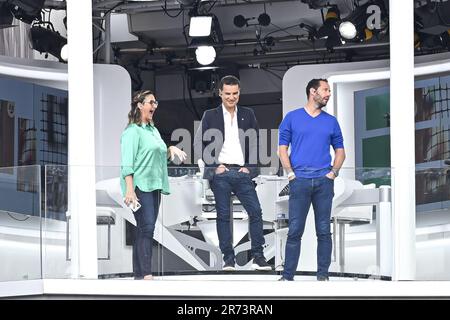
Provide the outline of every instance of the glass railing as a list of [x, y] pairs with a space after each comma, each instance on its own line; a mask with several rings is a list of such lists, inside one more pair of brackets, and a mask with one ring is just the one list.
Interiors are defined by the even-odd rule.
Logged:
[[41, 257], [41, 177], [40, 166], [23, 166], [21, 167], [4, 167], [0, 168], [0, 276], [0, 282], [5, 281], [34, 280], [42, 278]]
[[450, 267], [450, 166], [444, 166], [440, 168], [428, 168], [416, 170], [416, 262], [416, 280], [450, 280], [450, 275], [448, 271]]
[[55, 279], [62, 278], [71, 278], [72, 273], [71, 256], [71, 240], [70, 217], [68, 214], [68, 200], [69, 196], [68, 187], [68, 167], [63, 165], [49, 165], [44, 167], [44, 180], [45, 194], [44, 209], [43, 238], [42, 242], [43, 246], [43, 272], [44, 278], [51, 278]]
[[[258, 280], [272, 280], [277, 278], [284, 267], [286, 238], [288, 233], [290, 185], [286, 177], [277, 176], [278, 168], [261, 168], [261, 175], [254, 179], [257, 194], [262, 211], [265, 257], [272, 268], [268, 271], [255, 271], [251, 253], [252, 244], [250, 230], [250, 218], [238, 196], [234, 195], [226, 209], [233, 215], [233, 219], [225, 221], [231, 230], [235, 258], [234, 273], [223, 269], [225, 263], [219, 245], [215, 196], [211, 188], [215, 182], [204, 180], [199, 172], [178, 168], [169, 168], [171, 195], [162, 197], [159, 217], [162, 243], [162, 278], [179, 279], [198, 279], [207, 275], [210, 280], [224, 280], [248, 278]], [[391, 168], [343, 168], [334, 183], [334, 197], [332, 215], [330, 223], [333, 246], [330, 270], [332, 276], [343, 278], [363, 278], [390, 279], [391, 273], [390, 267], [392, 260], [386, 260], [387, 243], [379, 238], [389, 236], [390, 229], [377, 228], [377, 217], [382, 215], [386, 219], [390, 219], [391, 211], [390, 203], [380, 205], [380, 193], [390, 193]], [[317, 238], [315, 232], [313, 208], [311, 206], [302, 239], [301, 252], [297, 270], [298, 275], [315, 277], [316, 267]], [[383, 246], [385, 252], [380, 252]]]
[[[229, 280], [235, 279], [272, 280], [277, 279], [284, 267], [289, 218], [289, 201], [290, 187], [286, 177], [278, 176], [278, 168], [261, 168], [261, 175], [254, 179], [257, 194], [262, 211], [264, 246], [264, 254], [272, 269], [267, 271], [255, 271], [252, 266], [251, 239], [248, 214], [238, 197], [234, 196], [231, 205], [233, 218], [229, 223], [236, 260], [234, 272], [223, 270], [224, 262], [219, 246], [215, 200], [210, 181], [205, 180], [197, 167], [176, 167], [168, 168], [170, 195], [161, 195], [158, 217], [155, 223], [152, 257], [152, 274], [159, 279], [188, 279]], [[330, 275], [337, 279], [376, 279], [389, 280], [392, 274], [392, 223], [391, 186], [392, 168], [343, 168], [334, 183], [334, 196], [330, 224], [332, 244]], [[120, 167], [95, 167], [96, 208], [96, 229], [95, 241], [97, 261], [97, 271], [99, 278], [133, 278], [133, 245], [136, 235], [136, 215], [124, 204], [119, 180]], [[416, 170], [416, 188], [417, 280], [450, 280], [446, 272], [449, 266], [450, 243], [449, 238], [450, 227], [449, 170], [444, 168]], [[79, 263], [75, 232], [81, 237], [89, 236], [85, 230], [79, 230], [73, 221], [70, 207], [76, 209], [76, 204], [70, 204], [70, 170], [65, 166], [46, 166], [44, 178], [45, 192], [45, 220], [43, 224], [43, 273], [45, 278], [76, 278]], [[314, 213], [312, 207], [307, 218], [301, 246], [301, 253], [296, 274], [314, 279], [316, 270], [317, 238], [315, 232]]]

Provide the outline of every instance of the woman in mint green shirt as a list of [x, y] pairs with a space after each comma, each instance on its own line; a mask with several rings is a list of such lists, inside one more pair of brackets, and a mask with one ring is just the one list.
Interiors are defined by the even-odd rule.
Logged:
[[133, 246], [133, 270], [135, 279], [152, 280], [151, 265], [154, 229], [158, 214], [161, 194], [169, 194], [169, 189], [167, 165], [167, 158], [170, 157], [172, 161], [176, 155], [183, 162], [186, 157], [186, 153], [174, 146], [167, 147], [153, 123], [153, 117], [158, 105], [154, 95], [150, 90], [137, 92], [134, 96], [131, 105], [131, 109], [128, 115], [128, 125], [122, 134], [121, 141], [121, 186], [125, 204], [135, 207], [138, 200], [142, 207], [134, 212], [136, 223], [136, 234]]

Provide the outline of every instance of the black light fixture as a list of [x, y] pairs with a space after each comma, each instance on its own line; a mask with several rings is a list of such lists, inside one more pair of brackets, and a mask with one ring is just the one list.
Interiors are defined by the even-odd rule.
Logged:
[[0, 29], [4, 29], [7, 28], [15, 26], [12, 24], [13, 20], [13, 16], [11, 12], [4, 2], [3, 4], [0, 4]]
[[340, 46], [342, 43], [337, 25], [340, 19], [340, 13], [337, 7], [338, 6], [334, 6], [329, 8], [326, 14], [323, 25], [318, 29], [317, 34], [317, 38], [327, 39], [325, 44], [328, 50], [332, 50], [335, 46]]
[[210, 92], [213, 88], [213, 84], [212, 77], [214, 70], [189, 70], [188, 73], [188, 84], [190, 89], [200, 93]]
[[215, 47], [222, 48], [224, 43], [222, 31], [220, 25], [218, 18], [214, 15], [212, 15], [212, 20], [211, 31], [209, 36], [197, 37], [192, 38], [191, 42], [189, 47], [195, 49], [195, 53], [196, 59], [199, 64], [203, 66], [208, 66], [212, 64], [215, 60], [216, 56], [216, 51]]
[[[369, 40], [374, 36], [372, 35], [386, 28], [386, 10], [382, 2], [374, 0], [372, 0], [363, 5], [356, 7], [354, 11], [340, 21], [339, 26], [339, 31], [342, 38], [346, 40], [361, 41], [365, 41]], [[377, 14], [379, 18], [376, 18]]]
[[261, 13], [258, 18], [258, 21], [259, 25], [264, 26], [269, 26], [271, 22], [271, 20], [270, 16], [266, 13]]
[[236, 27], [241, 28], [245, 26], [248, 26], [248, 21], [256, 18], [252, 17], [253, 18], [246, 18], [242, 15], [238, 15], [234, 17], [233, 22]]
[[193, 16], [190, 18], [189, 31], [189, 36], [192, 37], [206, 37], [210, 35], [211, 33], [213, 22], [213, 17], [211, 16]]
[[442, 37], [444, 46], [446, 47], [449, 52], [450, 50], [450, 29], [447, 30], [447, 31], [443, 33]]
[[348, 40], [352, 40], [356, 38], [362, 40], [363, 36], [362, 35], [366, 27], [368, 15], [366, 12], [367, 10], [368, 4], [357, 7], [350, 15], [349, 15], [340, 22], [339, 27], [339, 32], [342, 38]]
[[15, 18], [29, 24], [36, 20], [40, 20], [41, 16], [41, 11], [44, 6], [45, 0], [6, 0], [6, 4]]
[[247, 22], [257, 19], [254, 17], [246, 18], [242, 15], [238, 15], [234, 17], [233, 22], [236, 27], [241, 28], [245, 26], [247, 27], [249, 26], [256, 25], [265, 26], [269, 26], [271, 22], [271, 20], [270, 16], [266, 13], [262, 13], [257, 17], [258, 23], [250, 24]]
[[214, 47], [214, 39], [211, 37], [197, 37], [192, 39], [189, 47], [195, 50], [196, 61], [202, 66], [206, 66], [211, 64], [215, 61], [216, 55], [216, 51]]
[[417, 49], [421, 48], [431, 50], [438, 50], [444, 48], [450, 51], [450, 29], [440, 35], [436, 35], [418, 32], [414, 32], [414, 47]]
[[438, 3], [435, 1], [429, 1], [426, 5], [415, 9], [414, 11], [416, 24], [420, 25], [420, 32], [435, 35], [439, 35], [447, 31], [449, 27], [450, 23], [450, 1], [442, 1]]
[[66, 53], [67, 47], [67, 39], [63, 37], [57, 32], [48, 27], [44, 27], [39, 25], [33, 25], [30, 30], [30, 36], [32, 44], [33, 49], [41, 53], [46, 53], [50, 54], [59, 59], [60, 62], [67, 61], [67, 57]]

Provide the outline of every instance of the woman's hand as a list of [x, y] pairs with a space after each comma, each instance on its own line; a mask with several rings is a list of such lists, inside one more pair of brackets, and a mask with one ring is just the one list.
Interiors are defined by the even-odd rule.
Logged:
[[168, 149], [168, 154], [171, 161], [172, 161], [175, 159], [175, 155], [182, 163], [187, 158], [187, 154], [183, 151], [177, 147], [173, 146], [170, 146]]
[[138, 199], [134, 190], [130, 190], [128, 189], [126, 193], [124, 198], [124, 202], [127, 206], [131, 203], [135, 204], [134, 205], [135, 207], [136, 202], [140, 199]]

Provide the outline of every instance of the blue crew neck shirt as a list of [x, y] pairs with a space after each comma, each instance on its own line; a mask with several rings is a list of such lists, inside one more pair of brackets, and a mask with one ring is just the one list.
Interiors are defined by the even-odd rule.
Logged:
[[330, 172], [332, 166], [331, 164], [330, 145], [335, 149], [344, 148], [343, 137], [337, 119], [333, 116], [323, 111], [315, 117], [310, 116], [304, 108], [299, 108], [288, 113], [283, 120], [279, 128], [279, 145], [291, 146], [290, 161], [296, 177], [311, 178], [316, 178], [321, 177]]

